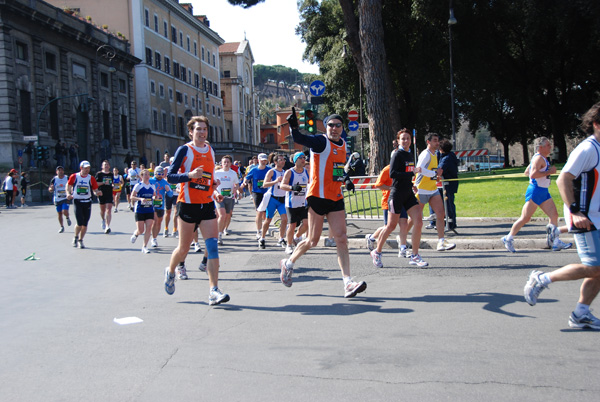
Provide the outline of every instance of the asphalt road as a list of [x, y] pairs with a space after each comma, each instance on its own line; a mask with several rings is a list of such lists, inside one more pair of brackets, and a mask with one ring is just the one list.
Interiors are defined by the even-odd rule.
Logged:
[[[530, 269], [550, 270], [578, 260], [576, 252], [526, 249], [512, 255], [503, 250], [456, 250], [448, 252], [422, 250], [430, 269], [417, 269], [396, 257], [397, 250], [384, 248], [384, 269], [374, 268], [366, 249], [351, 249], [352, 275], [369, 283], [366, 292], [353, 299], [346, 299], [334, 249], [317, 247], [297, 262], [292, 288], [285, 288], [279, 281], [278, 261], [285, 255], [271, 238], [265, 251], [258, 251], [252, 230], [253, 215], [248, 198], [236, 207], [231, 234], [221, 249], [221, 288], [232, 296], [230, 303], [209, 308], [207, 275], [196, 269], [202, 254], [188, 256], [189, 281], [177, 281], [175, 295], [169, 296], [163, 291], [163, 271], [177, 240], [159, 238], [159, 249], [146, 255], [128, 241], [134, 228], [133, 213], [121, 210], [114, 218], [111, 235], [101, 234], [98, 204], [94, 204], [85, 251], [71, 247], [73, 226], [57, 235], [56, 214], [52, 206], [0, 211], [3, 233], [3, 279], [0, 283], [0, 401], [341, 401], [352, 400], [375, 401], [496, 401], [519, 400], [535, 401], [596, 400], [600, 387], [594, 379], [600, 367], [596, 345], [600, 333], [570, 329], [566, 323], [578, 297], [579, 282], [553, 284], [543, 293], [537, 306], [531, 307], [524, 302], [522, 291]], [[119, 326], [114, 318], [139, 317], [142, 323]], [[24, 261], [33, 251], [40, 260]]]

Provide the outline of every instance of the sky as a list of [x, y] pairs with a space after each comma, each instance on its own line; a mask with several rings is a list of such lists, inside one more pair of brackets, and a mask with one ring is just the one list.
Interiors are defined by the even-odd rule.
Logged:
[[296, 0], [269, 0], [247, 9], [237, 6], [231, 6], [227, 0], [191, 0], [194, 15], [206, 15], [210, 23], [210, 28], [216, 32], [227, 42], [239, 42], [246, 38], [249, 42], [255, 60], [255, 64], [274, 65], [278, 64], [295, 69], [302, 73], [319, 73], [317, 65], [312, 65], [301, 60], [305, 47], [299, 36], [295, 35], [295, 29], [299, 22], [299, 14], [297, 7]]

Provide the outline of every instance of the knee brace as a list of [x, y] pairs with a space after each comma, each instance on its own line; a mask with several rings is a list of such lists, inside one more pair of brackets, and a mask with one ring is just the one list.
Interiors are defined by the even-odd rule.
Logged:
[[207, 238], [209, 239], [205, 239], [205, 244], [207, 252], [207, 258], [210, 259], [219, 259], [218, 252], [217, 238]]

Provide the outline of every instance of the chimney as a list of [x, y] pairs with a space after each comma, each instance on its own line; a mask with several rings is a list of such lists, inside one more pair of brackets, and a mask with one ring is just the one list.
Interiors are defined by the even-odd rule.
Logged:
[[191, 3], [181, 3], [180, 5], [192, 15], [193, 15], [193, 7]]
[[196, 15], [195, 18], [199, 20], [199, 21], [203, 23], [208, 27], [210, 27], [210, 21], [208, 19], [206, 15]]

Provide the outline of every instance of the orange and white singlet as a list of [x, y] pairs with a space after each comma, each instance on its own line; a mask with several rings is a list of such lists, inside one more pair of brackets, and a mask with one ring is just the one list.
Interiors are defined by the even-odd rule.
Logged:
[[315, 197], [337, 201], [343, 198], [341, 188], [344, 178], [344, 168], [346, 160], [346, 143], [342, 139], [342, 145], [337, 145], [327, 139], [325, 148], [321, 153], [316, 153], [311, 149], [310, 159], [311, 181], [308, 188], [307, 197], [313, 196]]
[[210, 145], [206, 145], [201, 148], [196, 148], [191, 142], [186, 144], [187, 151], [180, 168], [179, 172], [184, 173], [188, 173], [199, 167], [203, 167], [203, 173], [201, 178], [197, 179], [190, 179], [190, 181], [180, 183], [180, 192], [177, 201], [189, 204], [205, 204], [213, 201], [213, 189], [215, 161], [214, 151]]

